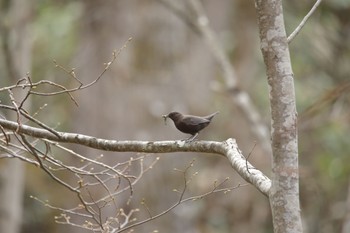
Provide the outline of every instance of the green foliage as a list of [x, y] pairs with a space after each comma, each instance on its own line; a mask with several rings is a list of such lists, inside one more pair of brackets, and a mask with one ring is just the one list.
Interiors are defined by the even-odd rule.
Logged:
[[77, 2], [73, 1], [60, 5], [54, 4], [54, 2], [47, 1], [39, 6], [37, 10], [37, 16], [35, 19], [32, 30], [33, 30], [33, 79], [38, 80], [51, 77], [54, 69], [53, 59], [66, 62], [71, 60], [77, 47], [79, 34], [78, 27], [78, 23], [81, 13], [81, 4]]

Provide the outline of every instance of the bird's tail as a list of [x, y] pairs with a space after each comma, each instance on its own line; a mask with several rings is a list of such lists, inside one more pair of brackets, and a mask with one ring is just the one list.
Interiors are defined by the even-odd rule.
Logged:
[[210, 121], [211, 121], [214, 116], [220, 112], [218, 111], [216, 112], [204, 117], [206, 119]]

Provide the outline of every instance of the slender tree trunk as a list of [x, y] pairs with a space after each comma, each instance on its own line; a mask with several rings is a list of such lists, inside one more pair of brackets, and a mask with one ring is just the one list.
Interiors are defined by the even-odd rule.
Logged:
[[24, 165], [21, 161], [13, 159], [9, 159], [1, 162], [0, 179], [0, 196], [1, 200], [0, 209], [0, 232], [12, 233], [16, 233], [20, 232], [22, 219], [22, 207], [23, 185], [23, 179]]
[[[23, 78], [30, 69], [31, 59], [30, 53], [31, 43], [30, 37], [28, 35], [28, 27], [31, 11], [31, 1], [21, 0], [15, 0], [11, 1], [5, 1], [1, 3], [2, 19], [4, 19], [1, 25], [1, 32], [2, 50], [6, 66], [8, 80], [11, 84], [15, 83], [21, 78]], [[0, 232], [13, 233], [17, 233], [21, 231], [22, 217], [22, 203], [24, 188], [24, 166], [23, 162], [16, 159], [3, 159], [0, 163]], [[23, 97], [23, 90], [20, 92], [13, 93], [17, 101], [20, 101]], [[28, 100], [26, 106], [28, 111]], [[16, 118], [15, 114], [13, 117]]]
[[350, 233], [350, 184], [349, 182], [348, 191], [346, 203], [346, 211], [344, 217], [342, 231], [342, 233]]
[[258, 19], [262, 52], [267, 71], [267, 76], [270, 93], [271, 114], [272, 120], [271, 124], [272, 148], [273, 155], [272, 168], [272, 186], [269, 195], [275, 233], [298, 232], [302, 232], [302, 228], [300, 212], [299, 195], [298, 156], [297, 131], [297, 119], [294, 84], [287, 39], [284, 24], [282, 2], [281, 0], [255, 0]]

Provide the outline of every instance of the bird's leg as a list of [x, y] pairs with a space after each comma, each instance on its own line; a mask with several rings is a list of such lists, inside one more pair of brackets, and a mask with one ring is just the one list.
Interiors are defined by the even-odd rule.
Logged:
[[197, 133], [193, 135], [184, 141], [188, 142], [192, 142], [198, 135], [198, 133]]

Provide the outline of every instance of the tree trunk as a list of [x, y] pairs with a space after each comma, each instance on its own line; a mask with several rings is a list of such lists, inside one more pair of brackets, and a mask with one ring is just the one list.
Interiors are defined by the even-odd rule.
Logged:
[[[1, 10], [7, 24], [2, 24], [1, 27], [2, 44], [3, 54], [6, 66], [8, 76], [8, 80], [11, 84], [15, 83], [21, 78], [23, 78], [30, 69], [31, 59], [30, 53], [31, 47], [31, 40], [28, 34], [28, 27], [31, 11], [31, 5], [30, 1], [22, 0], [15, 0], [3, 3]], [[3, 159], [0, 164], [0, 232], [13, 233], [17, 233], [21, 231], [22, 217], [22, 201], [24, 189], [24, 166], [23, 162], [16, 159]], [[23, 89], [21, 93], [13, 93], [17, 101], [21, 101], [23, 98]], [[8, 118], [16, 118], [15, 113], [13, 116]], [[28, 111], [28, 100], [26, 106]]]
[[9, 159], [5, 161], [1, 161], [0, 178], [0, 198], [1, 202], [0, 207], [0, 232], [12, 233], [16, 233], [20, 232], [21, 228], [22, 216], [22, 211], [23, 177], [24, 168], [23, 162], [15, 159]]
[[297, 118], [293, 77], [290, 59], [288, 44], [284, 24], [282, 2], [281, 0], [274, 1], [270, 0], [256, 0], [256, 8], [258, 15], [258, 19], [262, 52], [267, 71], [267, 76], [270, 93], [271, 114], [272, 120], [271, 124], [272, 148], [273, 155], [272, 168], [272, 186], [269, 195], [275, 233], [285, 232], [302, 232], [302, 228], [300, 212], [299, 195], [298, 153], [297, 132]]

